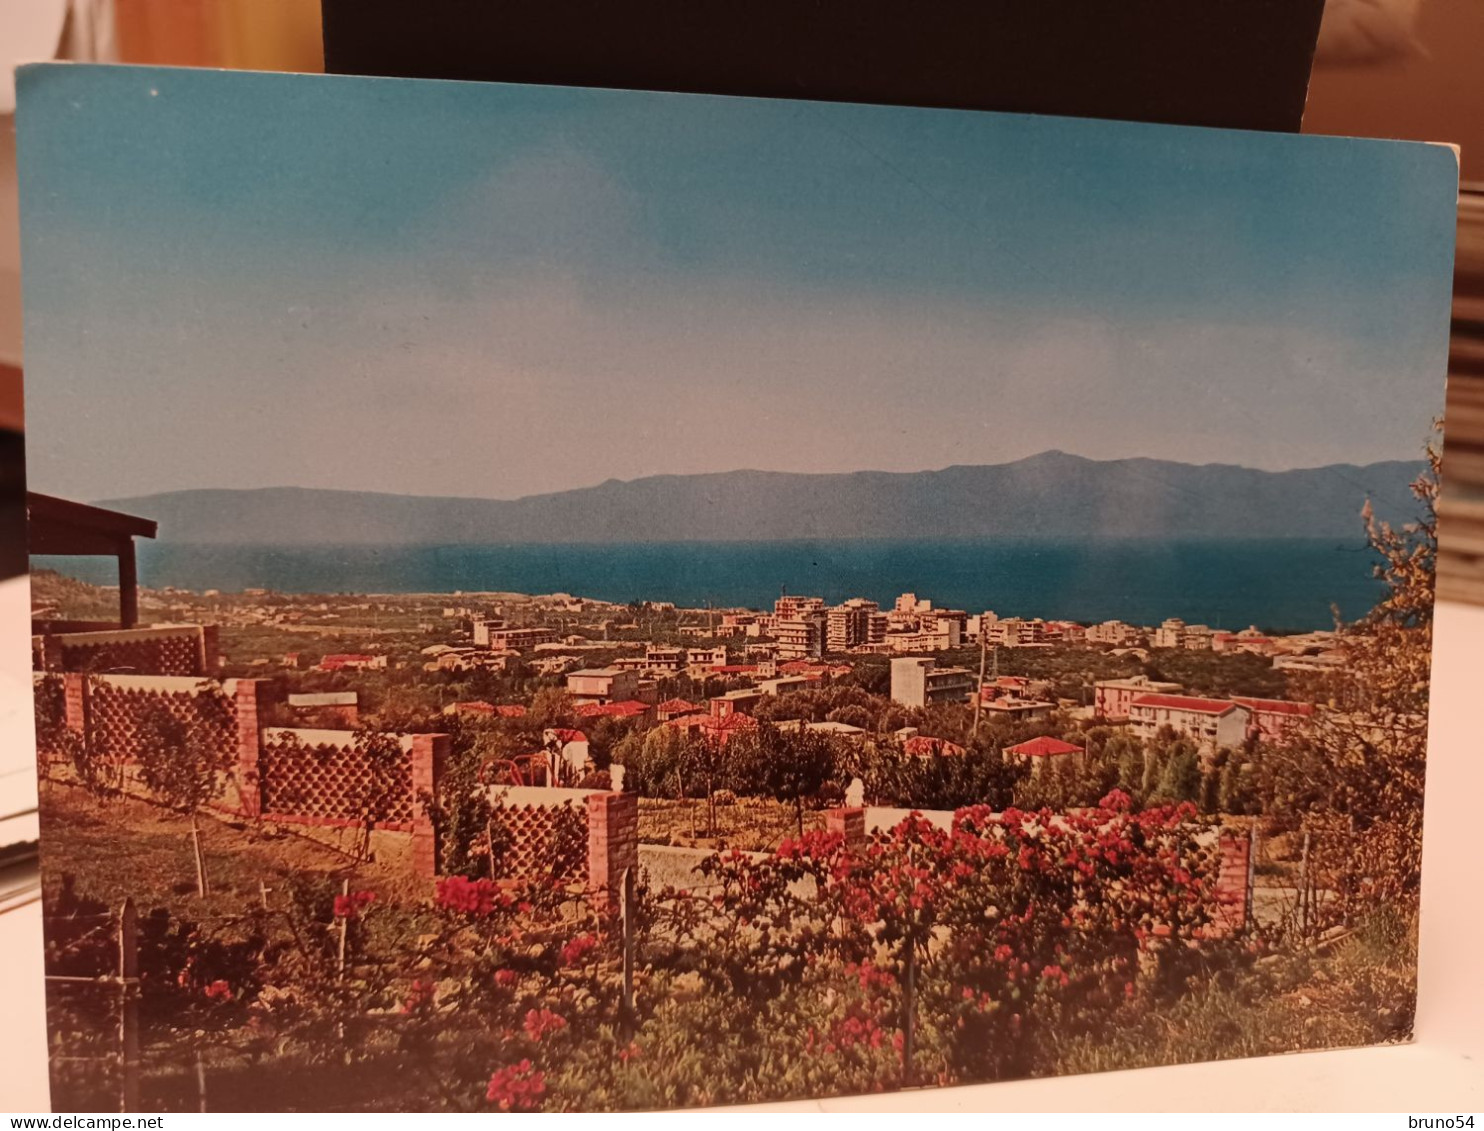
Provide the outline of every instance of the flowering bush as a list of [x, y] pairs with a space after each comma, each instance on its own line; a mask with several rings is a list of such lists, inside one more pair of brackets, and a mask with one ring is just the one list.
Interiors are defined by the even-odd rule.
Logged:
[[490, 879], [471, 880], [463, 876], [454, 875], [441, 879], [437, 882], [435, 899], [438, 906], [447, 910], [480, 917], [491, 915], [503, 895], [508, 904], [511, 900], [507, 893], [502, 893]]
[[[809, 1048], [833, 1054], [862, 1042], [880, 1047], [878, 1032], [899, 1029], [905, 1078], [916, 1079], [919, 1043], [952, 1079], [989, 1079], [1031, 1070], [1037, 1028], [1053, 1022], [1059, 1031], [1083, 1031], [1114, 1018], [1142, 985], [1151, 990], [1180, 979], [1190, 954], [1207, 946], [1218, 860], [1214, 836], [1200, 836], [1191, 805], [1134, 812], [1127, 796], [1114, 790], [1094, 809], [1061, 814], [964, 808], [946, 830], [915, 814], [862, 846], [847, 846], [837, 834], [812, 833], [785, 843], [770, 857], [721, 854], [702, 869], [717, 888], [706, 925], [687, 922], [685, 937], [703, 974], [735, 993], [752, 986], [771, 996], [834, 963], [874, 991], [893, 986], [894, 1017], [842, 1013]], [[873, 964], [884, 952], [887, 969]]]
[[253, 916], [238, 954], [184, 932], [172, 944], [169, 991], [181, 1000], [174, 1013], [216, 1026], [241, 1025], [237, 1047], [266, 1064], [286, 1054], [343, 1083], [371, 1075], [397, 1079], [397, 1088], [367, 1103], [490, 1106], [503, 1110], [626, 1108], [743, 1102], [999, 1078], [1047, 1070], [1064, 1041], [1130, 1022], [1216, 946], [1207, 929], [1216, 848], [1188, 807], [1135, 813], [1116, 792], [1094, 809], [1066, 814], [961, 809], [946, 828], [915, 814], [861, 844], [824, 831], [806, 833], [769, 854], [722, 853], [704, 859], [692, 890], [637, 893], [632, 986], [626, 995], [616, 924], [554, 885], [445, 876], [425, 904], [379, 899], [368, 890], [336, 897], [331, 881], [305, 885], [284, 922]]
[[486, 1100], [497, 1105], [501, 1111], [533, 1111], [541, 1108], [546, 1091], [545, 1073], [532, 1067], [530, 1059], [523, 1059], [519, 1063], [498, 1069], [490, 1078], [486, 1093]]

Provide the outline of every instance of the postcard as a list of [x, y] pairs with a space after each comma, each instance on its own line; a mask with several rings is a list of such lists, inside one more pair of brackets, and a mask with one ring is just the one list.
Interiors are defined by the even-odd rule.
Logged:
[[1408, 1040], [1413, 1021], [1438, 467], [1458, 165], [1448, 147], [921, 109], [453, 82], [60, 65], [24, 68], [19, 81], [35, 690], [53, 1097], [58, 1111], [634, 1110], [824, 1097]]

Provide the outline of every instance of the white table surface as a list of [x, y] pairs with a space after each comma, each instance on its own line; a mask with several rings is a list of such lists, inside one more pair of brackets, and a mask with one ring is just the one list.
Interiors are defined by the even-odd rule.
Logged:
[[[1443, 604], [1437, 614], [1429, 777], [1427, 794], [1420, 993], [1414, 1045], [1325, 1052], [799, 1104], [771, 1105], [773, 1110], [925, 1111], [1353, 1111], [1484, 1112], [1484, 956], [1479, 941], [1484, 922], [1484, 857], [1476, 836], [1484, 792], [1484, 739], [1478, 722], [1484, 695], [1484, 608]], [[39, 903], [0, 916], [0, 993], [5, 1021], [0, 1030], [0, 1111], [44, 1111], [47, 1101]], [[0, 581], [0, 796], [7, 808], [34, 800], [28, 637], [29, 599], [25, 580]]]

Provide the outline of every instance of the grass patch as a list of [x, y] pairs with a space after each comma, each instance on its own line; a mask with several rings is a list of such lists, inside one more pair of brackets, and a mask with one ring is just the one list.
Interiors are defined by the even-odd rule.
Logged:
[[142, 910], [162, 907], [178, 918], [195, 919], [238, 916], [248, 906], [261, 906], [265, 886], [271, 906], [280, 907], [293, 877], [375, 879], [384, 887], [390, 872], [371, 863], [361, 863], [303, 836], [245, 822], [229, 822], [204, 814], [199, 821], [210, 891], [206, 898], [197, 897], [189, 820], [179, 814], [134, 798], [120, 797], [99, 802], [79, 788], [52, 781], [43, 784], [40, 797], [43, 828], [42, 877], [46, 904], [54, 907], [66, 883], [78, 893], [117, 908], [131, 895]]
[[1192, 989], [1175, 1002], [1154, 1009], [1111, 1032], [1066, 1040], [1053, 1050], [1054, 1074], [1071, 1074], [1389, 1043], [1411, 1039], [1416, 999], [1416, 933], [1404, 921], [1369, 921], [1327, 954], [1284, 954], [1252, 971], [1213, 979]]

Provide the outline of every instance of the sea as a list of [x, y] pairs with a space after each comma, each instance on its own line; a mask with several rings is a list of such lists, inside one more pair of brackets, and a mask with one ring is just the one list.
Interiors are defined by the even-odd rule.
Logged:
[[[822, 597], [830, 604], [859, 595], [889, 606], [900, 593], [913, 592], [941, 607], [1087, 622], [1115, 619], [1152, 626], [1169, 617], [1235, 630], [1252, 625], [1270, 631], [1301, 631], [1333, 627], [1333, 607], [1346, 619], [1356, 619], [1375, 603], [1381, 586], [1372, 573], [1375, 557], [1364, 542], [1321, 538], [1213, 540], [979, 538], [742, 542], [416, 546], [242, 546], [139, 543], [140, 584], [228, 592], [260, 587], [286, 593], [363, 594], [512, 592], [536, 595], [562, 593], [614, 602], [671, 602], [682, 607], [769, 607], [781, 592]], [[108, 559], [33, 559], [97, 585], [117, 582]]]

